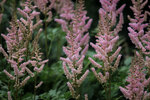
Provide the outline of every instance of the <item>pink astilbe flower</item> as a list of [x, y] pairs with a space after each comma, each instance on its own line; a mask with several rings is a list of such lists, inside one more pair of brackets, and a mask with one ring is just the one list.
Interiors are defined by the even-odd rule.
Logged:
[[73, 18], [74, 14], [73, 15], [74, 6], [73, 2], [70, 0], [56, 0], [56, 2], [55, 2], [53, 7], [60, 16], [62, 18], [66, 19], [67, 20], [71, 20]]
[[[77, 6], [78, 7], [74, 10], [73, 11], [73, 16], [69, 23], [68, 20], [69, 19], [55, 19], [55, 21], [56, 21], [62, 25], [63, 31], [65, 31], [67, 34], [66, 38], [67, 40], [68, 45], [67, 47], [63, 47], [63, 50], [67, 57], [68, 58], [60, 58], [63, 62], [63, 66], [64, 72], [66, 76], [69, 81], [67, 84], [73, 97], [73, 98], [78, 99], [80, 98], [80, 93], [77, 92], [77, 90], [85, 79], [89, 72], [89, 70], [86, 70], [86, 71], [82, 76], [80, 75], [84, 72], [82, 71], [83, 67], [83, 63], [85, 56], [86, 53], [88, 49], [89, 36], [88, 33], [86, 33], [90, 27], [92, 21], [93, 20], [88, 18], [90, 17], [86, 17], [86, 11], [84, 11], [83, 2], [82, 0], [79, 0]], [[89, 21], [86, 23], [87, 19]], [[81, 77], [79, 79], [79, 76], [81, 76]]]
[[[90, 17], [86, 17], [87, 12], [83, 10], [84, 8], [82, 4], [81, 6], [77, 6], [76, 10], [72, 11], [74, 12], [73, 14], [73, 18], [72, 16], [71, 22], [69, 22], [62, 18], [63, 19], [55, 19], [55, 21], [59, 23], [59, 25], [60, 23], [64, 32], [68, 33], [70, 34], [67, 34], [66, 38], [68, 42], [69, 45], [79, 45], [79, 46], [84, 48], [81, 48], [82, 50], [81, 54], [84, 55], [85, 55], [89, 45], [88, 46], [89, 38], [89, 33], [86, 33], [90, 27], [92, 21], [93, 20], [88, 18]], [[78, 42], [74, 44], [71, 44], [73, 43], [69, 40], [71, 40], [70, 35], [71, 33], [75, 33], [75, 37], [74, 41]], [[69, 53], [67, 49], [68, 48], [63, 47], [65, 48], [63, 48], [65, 53], [66, 53], [67, 56]], [[87, 19], [88, 21], [86, 24]], [[70, 30], [71, 29], [73, 30]], [[85, 33], [87, 34], [84, 34]], [[78, 49], [79, 51], [79, 48]]]
[[7, 94], [8, 94], [8, 100], [12, 100], [11, 93], [9, 90]]
[[129, 75], [127, 79], [128, 84], [129, 83], [125, 88], [121, 87], [120, 88], [121, 92], [123, 93], [126, 98], [126, 99], [133, 100], [146, 100], [150, 99], [150, 93], [149, 93], [143, 89], [148, 86], [150, 82], [150, 78], [146, 79], [146, 75], [144, 67], [145, 67], [144, 60], [138, 53], [133, 60], [131, 66]]
[[40, 87], [43, 83], [43, 81], [42, 81], [37, 85], [35, 87], [36, 89]]
[[129, 24], [128, 30], [129, 32], [129, 36], [133, 44], [134, 43], [136, 47], [136, 48], [140, 49], [144, 54], [150, 54], [150, 31], [147, 31], [146, 33], [145, 29], [149, 27], [148, 26], [149, 24], [144, 21], [148, 20], [145, 18], [147, 18], [147, 14], [150, 12], [144, 11], [143, 10], [143, 9], [148, 2], [148, 0], [142, 1], [144, 0], [138, 0], [140, 1], [135, 0], [131, 0], [133, 4], [134, 5], [130, 7], [134, 14], [134, 18], [132, 18], [129, 16], [130, 23]]
[[[45, 16], [48, 16], [46, 20], [46, 22], [50, 22], [52, 19], [52, 12], [51, 11], [54, 6], [54, 2], [55, 4], [56, 0], [33, 0], [35, 4]], [[51, 3], [50, 4], [50, 5], [47, 4]]]
[[6, 41], [7, 48], [7, 52], [5, 52], [5, 51], [1, 46], [0, 49], [0, 53], [1, 51], [7, 60], [9, 64], [10, 64], [14, 71], [14, 75], [11, 75], [8, 71], [4, 70], [4, 72], [10, 79], [15, 81], [15, 83], [14, 87], [19, 88], [21, 87], [21, 79], [23, 79], [23, 75], [25, 77], [24, 75], [25, 71], [25, 67], [31, 63], [28, 60], [27, 63], [24, 59], [26, 50], [26, 48], [24, 48], [23, 43], [23, 34], [18, 28], [17, 30], [17, 26], [16, 26], [14, 21], [13, 21], [10, 23], [11, 27], [10, 29], [7, 29], [9, 33], [6, 35], [2, 34], [3, 37]]
[[88, 100], [88, 96], [89, 95], [85, 94], [85, 100]]
[[138, 48], [143, 55], [144, 57], [145, 55], [145, 66], [149, 69], [147, 69], [149, 73], [150, 71], [150, 56], [149, 58], [150, 50], [150, 23], [147, 22], [147, 16], [150, 16], [150, 12], [148, 11], [144, 11], [144, 7], [148, 4], [148, 0], [142, 1], [144, 0], [138, 0], [140, 1], [134, 0], [132, 0], [132, 3], [134, 5], [130, 7], [134, 14], [134, 16], [132, 19], [129, 15], [128, 17], [130, 21], [128, 29], [129, 33], [128, 34], [133, 44], [135, 44], [136, 48]]
[[[32, 47], [33, 45], [32, 49], [33, 48], [31, 52], [30, 50], [30, 55], [27, 55], [31, 57], [30, 62], [34, 68], [35, 70], [35, 68], [39, 70], [37, 71], [40, 72], [42, 71], [45, 64], [46, 62], [47, 64], [48, 60], [44, 60], [43, 62], [42, 57], [42, 52], [41, 54], [40, 49], [38, 45], [38, 42], [40, 34], [42, 31], [41, 27], [40, 29], [37, 28], [41, 25], [42, 25], [42, 20], [39, 20], [39, 16], [40, 12], [38, 12], [34, 9], [38, 7], [34, 6], [32, 6], [31, 3], [32, 3], [30, 0], [24, 4], [21, 5], [24, 6], [24, 9], [22, 10], [18, 8], [18, 10], [20, 13], [21, 14], [25, 17], [24, 18], [20, 18], [20, 22], [18, 19], [19, 26], [20, 24], [20, 29], [22, 29], [21, 32], [27, 32], [26, 35], [26, 39], [24, 39], [28, 42], [24, 43], [27, 48], [28, 48], [29, 44], [29, 42], [28, 41], [32, 39], [32, 37], [34, 30], [37, 30], [38, 29], [38, 34], [37, 32], [36, 37], [35, 36], [33, 41], [32, 42]], [[36, 22], [35, 22], [32, 20], [36, 19]], [[27, 27], [29, 27], [28, 31], [27, 28]], [[41, 67], [42, 65], [43, 67]], [[38, 2], [39, 4], [39, 1]], [[46, 1], [45, 2], [46, 4]]]
[[[28, 0], [23, 4], [22, 5], [23, 9], [18, 8], [19, 13], [23, 16], [18, 20], [13, 18], [10, 24], [10, 28], [6, 29], [8, 30], [8, 35], [2, 34], [2, 37], [5, 39], [7, 47], [7, 52], [3, 49], [1, 45], [0, 46], [0, 52], [2, 52], [5, 57], [7, 61], [11, 66], [12, 70], [13, 68], [14, 73], [9, 73], [10, 69], [8, 72], [5, 68], [4, 72], [10, 79], [14, 81], [14, 87], [18, 90], [26, 84], [30, 78], [35, 76], [35, 75], [39, 73], [43, 70], [45, 63], [49, 60], [42, 60], [42, 53], [40, 53], [40, 49], [38, 45], [38, 42], [39, 36], [42, 30], [42, 29], [37, 28], [42, 24], [42, 20], [39, 20], [39, 16], [40, 12], [37, 12], [35, 8], [37, 7], [32, 5], [32, 1]], [[34, 31], [37, 30], [38, 32], [35, 37], [33, 37]]]
[[[94, 55], [94, 57], [99, 59], [99, 60], [103, 61], [103, 65], [101, 65], [93, 60], [94, 59], [90, 58], [89, 59], [94, 66], [98, 68], [103, 70], [104, 71], [103, 75], [101, 72], [97, 73], [95, 69], [96, 68], [92, 68], [92, 70], [94, 74], [101, 84], [102, 83], [106, 83], [109, 78], [109, 76], [112, 74], [109, 72], [114, 72], [117, 68], [119, 64], [121, 58], [121, 54], [118, 53], [121, 51], [121, 47], [117, 47], [119, 48], [116, 50], [115, 49], [115, 45], [119, 39], [118, 32], [121, 31], [123, 22], [123, 14], [122, 12], [125, 6], [126, 5], [122, 5], [119, 9], [116, 9], [117, 4], [119, 0], [100, 0], [100, 2], [102, 6], [103, 7], [99, 9], [99, 17], [100, 15], [99, 24], [99, 32], [96, 37], [97, 38], [96, 43], [97, 44], [90, 43], [91, 45], [95, 50], [97, 54]], [[119, 21], [116, 20], [119, 18]]]

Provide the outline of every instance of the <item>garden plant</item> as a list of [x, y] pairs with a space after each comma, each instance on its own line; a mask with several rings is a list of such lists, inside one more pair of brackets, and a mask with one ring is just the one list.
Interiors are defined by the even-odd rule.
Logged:
[[0, 76], [0, 100], [150, 100], [150, 0], [0, 0]]

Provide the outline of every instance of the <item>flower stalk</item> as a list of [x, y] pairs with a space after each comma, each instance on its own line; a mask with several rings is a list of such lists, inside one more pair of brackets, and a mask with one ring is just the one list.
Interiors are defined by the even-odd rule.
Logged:
[[[23, 16], [19, 19], [13, 19], [10, 23], [10, 28], [7, 28], [8, 33], [7, 35], [3, 34], [2, 35], [3, 38], [5, 39], [7, 47], [7, 52], [3, 49], [1, 45], [0, 46], [0, 50], [9, 64], [11, 65], [9, 69], [13, 69], [13, 73], [11, 74], [10, 75], [11, 70], [7, 71], [7, 70], [2, 71], [9, 77], [10, 81], [11, 79], [14, 83], [13, 85], [15, 92], [14, 94], [15, 100], [17, 100], [19, 96], [19, 92], [22, 87], [25, 86], [30, 78], [35, 76], [35, 72], [38, 73], [39, 73], [43, 70], [45, 63], [49, 60], [42, 60], [42, 53], [40, 53], [40, 49], [38, 45], [39, 36], [42, 30], [43, 29], [38, 29], [38, 27], [42, 22], [41, 20], [37, 19], [36, 19], [39, 15], [40, 13], [35, 11], [35, 9], [36, 7], [32, 5], [32, 1], [28, 0], [23, 4], [20, 5], [24, 8], [22, 9], [18, 8], [18, 12]], [[38, 32], [32, 41], [33, 33], [36, 30], [38, 30]], [[30, 42], [31, 40], [32, 42], [32, 43]], [[29, 46], [32, 45], [31, 47]]]
[[147, 80], [146, 77], [146, 73], [145, 73], [146, 71], [144, 67], [145, 67], [144, 59], [141, 54], [140, 55], [137, 51], [136, 54], [133, 60], [132, 61], [131, 67], [130, 68], [130, 72], [126, 81], [129, 83], [126, 87], [125, 85], [125, 88], [121, 87], [120, 88], [121, 91], [124, 95], [126, 99], [133, 100], [146, 100], [150, 99], [150, 93], [144, 89], [149, 85], [150, 81], [150, 76]]
[[[86, 13], [87, 13], [84, 9], [83, 1], [81, 0], [79, 0], [77, 4], [77, 6], [75, 10], [73, 9], [71, 9], [70, 13], [64, 14], [66, 13], [62, 13], [61, 17], [63, 18], [61, 19], [56, 19], [54, 20], [60, 24], [61, 24], [63, 31], [67, 33], [66, 39], [68, 44], [66, 47], [63, 47], [63, 50], [66, 55], [67, 55], [67, 58], [62, 58], [64, 57], [59, 58], [63, 61], [63, 66], [64, 72], [68, 80], [67, 84], [71, 93], [72, 97], [77, 100], [81, 100], [80, 87], [83, 82], [88, 74], [89, 72], [89, 70], [86, 70], [84, 74], [82, 76], [83, 70], [83, 63], [85, 56], [86, 53], [88, 49], [89, 34], [87, 33], [86, 33], [90, 27], [92, 21], [93, 20], [88, 18], [90, 17], [86, 17]], [[87, 99], [87, 96], [84, 97]], [[68, 19], [68, 15], [70, 15], [69, 17]], [[85, 22], [88, 21], [87, 23]], [[69, 8], [71, 8], [70, 6]]]
[[37, 6], [44, 15], [44, 21], [43, 19], [44, 27], [45, 41], [46, 56], [46, 58], [48, 58], [50, 51], [49, 53], [48, 45], [47, 30], [48, 24], [52, 19], [52, 11], [51, 11], [56, 1], [57, 0], [34, 0], [35, 5]]
[[[97, 72], [95, 69], [95, 68], [91, 68], [94, 74], [97, 79], [101, 84], [105, 84], [105, 93], [108, 94], [106, 97], [107, 100], [111, 100], [111, 81], [112, 75], [117, 69], [121, 58], [121, 54], [118, 53], [121, 51], [121, 47], [118, 47], [115, 45], [117, 42], [119, 38], [118, 32], [122, 30], [123, 20], [123, 14], [122, 12], [125, 6], [125, 4], [120, 7], [121, 8], [116, 9], [117, 3], [120, 1], [118, 0], [100, 0], [100, 2], [102, 6], [103, 7], [99, 9], [99, 33], [97, 33], [96, 38], [96, 44], [95, 44], [91, 42], [90, 44], [95, 50], [97, 54], [94, 55], [94, 58], [96, 58], [103, 62], [102, 63], [102, 64], [97, 63], [95, 60], [89, 57], [89, 59], [94, 66], [98, 69], [99, 69], [102, 71], [98, 73]], [[116, 20], [118, 19], [119, 21]], [[117, 48], [116, 50], [116, 46]]]

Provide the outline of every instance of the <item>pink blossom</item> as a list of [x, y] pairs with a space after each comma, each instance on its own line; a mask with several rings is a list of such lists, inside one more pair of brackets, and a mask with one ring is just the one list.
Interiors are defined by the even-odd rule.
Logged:
[[28, 13], [30, 13], [32, 11], [29, 7], [25, 6], [25, 8], [26, 9], [22, 10]]
[[43, 81], [42, 81], [37, 85], [35, 87], [36, 89], [40, 87], [43, 83]]
[[87, 94], [83, 95], [85, 96], [85, 100], [88, 100], [88, 95]]
[[[96, 53], [94, 56], [94, 57], [99, 59], [99, 60], [103, 62], [103, 66], [94, 61], [92, 58], [89, 58], [89, 59], [94, 66], [103, 70], [104, 72], [104, 76], [100, 71], [98, 75], [94, 68], [92, 68], [92, 70], [94, 74], [100, 83], [106, 83], [109, 78], [110, 73], [108, 72], [114, 72], [117, 68], [119, 64], [121, 57], [121, 55], [119, 55], [120, 50], [121, 52], [121, 47], [119, 47], [115, 52], [114, 47], [117, 42], [119, 38], [118, 32], [121, 31], [123, 22], [123, 16], [122, 12], [125, 6], [126, 5], [122, 5], [119, 9], [116, 9], [117, 3], [120, 0], [100, 0], [100, 2], [102, 6], [103, 7], [99, 9], [99, 14], [100, 18], [99, 23], [99, 30], [100, 30], [96, 37], [96, 44], [92, 43], [89, 44], [95, 49]], [[117, 22], [117, 17], [119, 17], [119, 22]], [[112, 27], [116, 27], [113, 29], [112, 31]], [[111, 52], [111, 56], [110, 54]]]
[[[10, 79], [14, 81], [14, 87], [19, 89], [27, 83], [27, 82], [30, 78], [30, 76], [32, 77], [36, 76], [34, 74], [34, 68], [38, 66], [40, 66], [41, 67], [37, 68], [37, 71], [40, 72], [43, 70], [45, 63], [49, 60], [46, 60], [42, 61], [42, 55], [39, 50], [38, 41], [39, 36], [42, 30], [43, 29], [38, 29], [38, 26], [42, 24], [42, 20], [39, 20], [38, 18], [40, 13], [36, 11], [36, 7], [31, 4], [33, 4], [32, 1], [28, 0], [23, 5], [22, 3], [23, 9], [18, 8], [19, 13], [23, 16], [20, 19], [16, 19], [11, 22], [10, 23], [10, 28], [7, 28], [8, 34], [6, 35], [2, 34], [2, 37], [5, 39], [7, 48], [7, 52], [3, 49], [1, 45], [0, 46], [0, 52], [2, 52], [5, 57], [7, 61], [11, 66], [10, 71], [12, 67], [14, 72], [12, 73], [7, 72], [9, 71], [4, 70], [4, 72]], [[38, 31], [35, 38], [33, 38], [33, 33], [35, 30], [36, 29]], [[33, 39], [32, 43], [30, 43], [32, 39]], [[30, 52], [29, 48], [32, 49]], [[29, 50], [27, 55], [27, 50]], [[32, 67], [28, 67], [32, 65]], [[30, 44], [31, 48], [29, 46]], [[28, 72], [28, 77], [27, 75]], [[29, 49], [26, 49], [27, 48]]]
[[25, 69], [31, 77], [34, 77], [34, 74], [29, 68], [25, 67]]
[[38, 73], [39, 73], [43, 70], [44, 66], [44, 64], [40, 66], [40, 68], [35, 67], [34, 70]]
[[[77, 88], [78, 87], [78, 89], [87, 76], [89, 72], [89, 70], [87, 70], [82, 76], [83, 70], [83, 62], [87, 51], [89, 46], [88, 44], [89, 40], [89, 35], [88, 30], [90, 27], [92, 21], [93, 20], [88, 18], [90, 17], [86, 17], [86, 13], [88, 13], [84, 10], [83, 3], [80, 1], [78, 2], [77, 7], [76, 9], [71, 8], [72, 6], [71, 7], [67, 6], [72, 4], [67, 0], [65, 1], [63, 1], [63, 0], [58, 2], [62, 3], [66, 3], [65, 7], [62, 11], [59, 12], [61, 17], [61, 19], [56, 19], [54, 20], [60, 24], [61, 24], [63, 31], [66, 32], [66, 38], [68, 45], [65, 47], [63, 47], [63, 50], [67, 57], [65, 58], [60, 58], [63, 62], [63, 66], [64, 72], [68, 80], [72, 82], [71, 83], [67, 83], [73, 97], [74, 98], [80, 98], [80, 93], [78, 94], [75, 93]], [[76, 84], [77, 86], [73, 85], [71, 84]], [[81, 78], [78, 76], [82, 75]], [[67, 10], [69, 12], [66, 12]], [[66, 8], [66, 11], [65, 10]]]
[[[134, 14], [134, 16], [132, 19], [129, 15], [130, 24], [129, 22], [128, 32], [129, 30], [129, 36], [133, 44], [135, 44], [136, 48], [137, 48], [143, 52], [145, 54], [147, 54], [148, 53], [150, 49], [148, 48], [147, 48], [149, 44], [149, 40], [150, 40], [148, 37], [145, 37], [146, 34], [149, 36], [146, 31], [145, 33], [144, 31], [147, 27], [148, 29], [148, 23], [144, 23], [146, 22], [144, 21], [148, 19], [145, 19], [145, 15], [146, 17], [148, 13], [149, 12], [145, 11], [146, 12], [142, 11], [144, 7], [148, 2], [148, 0], [143, 1], [143, 0], [138, 1], [140, 2], [133, 0], [132, 0], [133, 6], [130, 7]], [[147, 42], [144, 41], [147, 40]]]
[[102, 66], [96, 62], [91, 58], [89, 58], [89, 59], [94, 66], [98, 68], [101, 68]]
[[11, 80], [15, 80], [15, 77], [13, 76], [5, 70], [3, 71]]
[[83, 81], [84, 81], [87, 76], [89, 72], [89, 70], [86, 70], [86, 71], [81, 77], [78, 81], [79, 86]]
[[7, 92], [8, 96], [8, 100], [12, 100], [11, 93], [10, 91]]
[[30, 76], [28, 76], [20, 83], [20, 87], [24, 86], [30, 78]]
[[75, 91], [70, 83], [71, 82], [67, 82], [67, 84], [69, 88], [69, 90], [70, 90], [73, 97], [75, 97]]
[[73, 18], [74, 14], [73, 11], [74, 13], [74, 5], [72, 1], [70, 0], [58, 0], [57, 3], [54, 3], [53, 7], [60, 16], [62, 18], [67, 20], [71, 20]]
[[121, 91], [127, 99], [132, 100], [147, 100], [143, 98], [150, 98], [148, 97], [149, 93], [148, 94], [146, 90], [145, 92], [145, 88], [149, 85], [150, 81], [150, 76], [147, 80], [146, 77], [146, 75], [144, 67], [145, 67], [144, 64], [143, 60], [144, 62], [144, 60], [138, 52], [136, 52], [136, 55], [133, 60], [130, 68], [130, 72], [128, 77], [126, 81], [129, 83], [125, 88], [121, 87], [120, 88]]

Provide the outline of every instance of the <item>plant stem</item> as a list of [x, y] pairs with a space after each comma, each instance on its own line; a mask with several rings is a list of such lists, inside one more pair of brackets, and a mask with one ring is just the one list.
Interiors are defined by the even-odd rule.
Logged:
[[[15, 91], [15, 100], [18, 100], [18, 86], [16, 86]], [[19, 83], [18, 79], [18, 76], [16, 76], [16, 83], [14, 84], [19, 84], [18, 81]]]
[[48, 52], [48, 56], [50, 54], [52, 46], [52, 43], [54, 39], [53, 37], [52, 40], [51, 40]]
[[48, 50], [47, 37], [47, 25], [48, 23], [46, 21], [46, 13], [44, 14], [45, 16], [44, 20], [45, 22], [45, 26], [44, 31], [45, 37], [45, 41], [46, 53], [46, 58], [48, 58]]
[[105, 88], [104, 86], [105, 92], [105, 94], [106, 98], [105, 96], [106, 100], [108, 100], [109, 96], [108, 98], [109, 94], [108, 96], [108, 90], [107, 83], [105, 83]]
[[17, 99], [18, 97], [18, 87], [15, 92], [15, 100], [19, 100]]
[[33, 100], [36, 100], [35, 96], [36, 98], [36, 87], [35, 89], [36, 84], [36, 80], [37, 78], [35, 73], [34, 82], [34, 95]]
[[[73, 84], [74, 84], [75, 94], [75, 98], [76, 100], [80, 100], [80, 97], [77, 96], [81, 95], [78, 93], [80, 93], [79, 88], [77, 82], [78, 79], [77, 78], [78, 75], [74, 73], [75, 80]], [[73, 62], [73, 65], [75, 69], [75, 62]], [[78, 98], [77, 99], [77, 97], [78, 97]]]
[[110, 100], [111, 100], [111, 80], [109, 78], [109, 94], [108, 92], [109, 96], [108, 95], [109, 99]]
[[14, 0], [13, 3], [13, 9], [12, 16], [17, 19], [16, 10], [17, 6], [16, 8], [16, 0]]
[[107, 92], [106, 94], [107, 89], [105, 85], [104, 87], [105, 91], [105, 94], [106, 98], [105, 96], [106, 100], [107, 100]]

